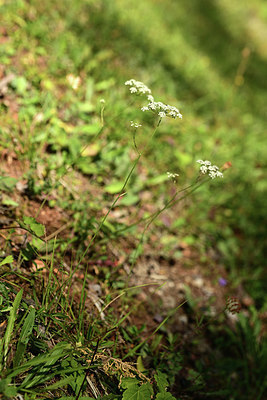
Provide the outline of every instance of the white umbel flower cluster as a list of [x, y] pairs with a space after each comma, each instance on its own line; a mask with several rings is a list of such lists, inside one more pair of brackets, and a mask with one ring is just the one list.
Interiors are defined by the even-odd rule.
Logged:
[[148, 105], [141, 108], [142, 112], [149, 111], [153, 111], [153, 112], [158, 114], [161, 118], [168, 117], [174, 118], [174, 119], [178, 117], [178, 118], [182, 119], [182, 115], [177, 108], [173, 106], [167, 105], [161, 102], [155, 102], [154, 99], [149, 99], [150, 101]]
[[142, 126], [142, 125], [137, 123], [133, 121], [131, 121], [130, 126], [136, 128], [136, 129]]
[[144, 112], [147, 111], [151, 111], [158, 115], [160, 118], [169, 117], [174, 118], [174, 119], [178, 117], [178, 118], [182, 119], [182, 115], [176, 107], [165, 104], [161, 102], [155, 102], [150, 89], [142, 82], [134, 80], [136, 79], [131, 79], [127, 81], [126, 80], [125, 85], [130, 87], [129, 89], [131, 93], [139, 95], [143, 94], [147, 95], [147, 99], [149, 103], [145, 106], [140, 109]]
[[151, 94], [151, 90], [142, 82], [140, 81], [136, 81], [135, 79], [131, 79], [125, 82], [126, 87], [127, 86], [131, 86], [130, 87], [129, 89], [131, 93], [140, 94], [146, 94], [150, 95]]
[[223, 178], [223, 174], [219, 171], [219, 168], [215, 165], [211, 165], [211, 162], [207, 160], [205, 161], [201, 160], [197, 160], [197, 163], [201, 164], [200, 168], [200, 172], [203, 174], [207, 174], [213, 179], [217, 177]]

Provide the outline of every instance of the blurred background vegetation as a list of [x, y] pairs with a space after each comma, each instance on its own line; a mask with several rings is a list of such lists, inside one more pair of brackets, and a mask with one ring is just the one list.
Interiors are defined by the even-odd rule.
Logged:
[[[230, 161], [233, 167], [226, 172], [223, 187], [215, 183], [202, 189], [185, 213], [185, 219], [190, 219], [190, 231], [196, 238], [204, 236], [203, 246], [216, 246], [224, 257], [226, 265], [237, 281], [242, 281], [253, 295], [259, 307], [263, 305], [263, 282], [260, 277], [263, 270], [266, 220], [265, 203], [266, 194], [264, 133], [266, 112], [267, 8], [265, 2], [259, 1], [238, 3], [226, 0], [201, 2], [197, 0], [163, 1], [105, 0], [64, 1], [59, 4], [49, 2], [21, 1], [2, 2], [2, 7], [9, 10], [4, 16], [8, 23], [10, 38], [1, 45], [1, 62], [24, 73], [13, 84], [21, 99], [20, 117], [28, 121], [38, 109], [44, 110], [45, 120], [51, 122], [47, 133], [37, 126], [41, 133], [31, 140], [30, 146], [38, 159], [37, 146], [45, 141], [57, 150], [63, 147], [75, 156], [87, 138], [78, 135], [79, 127], [70, 136], [60, 124], [58, 115], [60, 107], [64, 122], [82, 119], [85, 124], [94, 123], [91, 134], [97, 131], [95, 103], [103, 96], [106, 101], [106, 116], [111, 119], [109, 130], [109, 150], [120, 147], [121, 156], [129, 140], [125, 133], [125, 121], [135, 118], [151, 120], [141, 113], [130, 111], [125, 105], [129, 97], [123, 86], [125, 80], [132, 77], [145, 82], [162, 101], [178, 106], [184, 117], [181, 124], [171, 123], [165, 125], [149, 156], [154, 176], [169, 170], [183, 173], [181, 181], [192, 178], [195, 160], [210, 159], [218, 165]], [[60, 96], [60, 85], [64, 85], [67, 74], [83, 77], [80, 93]], [[98, 153], [91, 165], [80, 165], [84, 173], [108, 174], [108, 166], [104, 166], [103, 159], [110, 157]], [[125, 167], [115, 169], [115, 175], [122, 178], [127, 170], [127, 160]], [[15, 66], [10, 63], [14, 56], [17, 61]], [[55, 92], [60, 100], [60, 106], [55, 98]]]

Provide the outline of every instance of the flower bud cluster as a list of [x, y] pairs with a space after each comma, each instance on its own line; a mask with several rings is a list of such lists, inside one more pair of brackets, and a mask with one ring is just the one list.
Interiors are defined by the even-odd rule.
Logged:
[[215, 165], [211, 165], [211, 162], [206, 160], [207, 161], [200, 160], [196, 160], [198, 161], [196, 162], [201, 164], [200, 171], [203, 174], [208, 174], [213, 179], [217, 177], [223, 178], [223, 174], [219, 171], [219, 167], [218, 167]]

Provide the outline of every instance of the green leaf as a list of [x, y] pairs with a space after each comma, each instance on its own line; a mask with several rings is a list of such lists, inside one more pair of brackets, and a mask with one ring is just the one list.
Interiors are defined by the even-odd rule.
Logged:
[[[14, 325], [16, 318], [17, 311], [22, 298], [23, 290], [22, 288], [17, 294], [13, 303], [12, 310], [11, 308], [10, 313], [6, 330], [4, 338], [4, 350], [2, 355], [2, 359], [5, 363], [5, 361], [7, 354], [10, 341], [11, 341]], [[0, 353], [1, 355], [1, 350]]]
[[167, 174], [161, 174], [149, 179], [146, 181], [146, 185], [151, 186], [160, 184], [168, 180], [168, 178]]
[[[59, 343], [49, 352], [43, 355], [38, 356], [21, 366], [23, 369], [27, 364], [32, 367], [34, 362], [38, 359], [38, 363], [40, 366], [37, 373], [36, 369], [35, 369], [27, 375], [21, 385], [22, 388], [28, 389], [35, 386], [42, 384], [51, 379], [52, 379], [57, 372], [54, 372], [54, 366], [58, 360], [65, 357], [69, 353], [70, 345], [65, 343]], [[17, 371], [21, 368], [18, 366]], [[11, 376], [13, 372], [9, 375]]]
[[[77, 396], [62, 396], [64, 397], [60, 397], [60, 400], [76, 400]], [[95, 400], [94, 398], [86, 396], [83, 396], [79, 397], [79, 400]], [[104, 397], [100, 398], [102, 399], [106, 399], [105, 395]], [[114, 396], [113, 398], [115, 398]]]
[[6, 257], [0, 262], [0, 266], [11, 263], [14, 261], [13, 256], [10, 255]]
[[132, 191], [128, 191], [125, 196], [122, 197], [119, 204], [125, 206], [130, 206], [135, 204], [140, 200], [138, 195], [134, 194]]
[[175, 397], [170, 394], [172, 393], [166, 392], [160, 392], [162, 393], [158, 393], [156, 397], [156, 400], [176, 400], [176, 398]]
[[18, 203], [8, 196], [3, 196], [2, 203], [3, 205], [17, 207], [20, 205]]
[[68, 384], [74, 379], [73, 376], [68, 376], [70, 377], [67, 377], [54, 383], [54, 384], [47, 386], [46, 385], [46, 390], [53, 390], [58, 388], [58, 387], [62, 388]]
[[138, 380], [134, 378], [123, 378], [122, 381], [121, 386], [123, 389], [127, 389], [129, 386], [134, 385], [138, 385]]
[[87, 124], [75, 127], [73, 131], [75, 133], [88, 135], [89, 136], [97, 134], [100, 130], [101, 128], [101, 124], [97, 122], [92, 124]]
[[7, 379], [1, 379], [0, 384], [0, 393], [4, 394], [5, 397], [12, 397], [16, 396], [17, 392], [17, 390], [15, 386], [10, 386], [11, 380], [10, 378], [5, 378]]
[[142, 358], [141, 356], [138, 356], [137, 361], [137, 367], [138, 371], [143, 372], [147, 369], [145, 368], [143, 363]]
[[105, 191], [111, 194], [120, 193], [120, 190], [121, 192], [123, 186], [123, 182], [121, 181], [116, 181], [112, 183], [111, 184], [106, 186], [105, 189]]
[[168, 380], [167, 379], [167, 375], [161, 372], [162, 371], [157, 371], [157, 374], [155, 375], [155, 379], [160, 392], [165, 392], [167, 387], [169, 386]]
[[11, 85], [16, 91], [19, 95], [24, 95], [27, 89], [28, 85], [28, 83], [26, 79], [22, 76], [17, 76], [19, 77], [15, 77], [11, 83]]
[[24, 216], [23, 218], [23, 222], [22, 226], [24, 223], [26, 227], [32, 232], [39, 237], [43, 236], [45, 233], [45, 229], [44, 225], [41, 224], [36, 221], [35, 218], [31, 217]]
[[137, 383], [131, 383], [124, 392], [123, 395], [122, 400], [151, 400], [151, 398], [153, 394], [153, 389], [150, 383], [146, 383], [140, 386], [139, 387]]
[[114, 78], [112, 78], [105, 80], [97, 83], [96, 85], [95, 83], [95, 90], [98, 91], [104, 91], [112, 87], [113, 85], [114, 87], [115, 82]]
[[12, 177], [4, 176], [0, 176], [0, 190], [7, 191], [12, 191], [16, 185], [16, 184], [18, 180]]
[[88, 102], [86, 103], [77, 103], [78, 111], [82, 113], [91, 113], [95, 110], [95, 106], [92, 104]]
[[[70, 344], [63, 342], [58, 344], [51, 350], [44, 354], [41, 354], [31, 359], [25, 363], [13, 369], [8, 376], [10, 378], [14, 377], [24, 372], [33, 367], [38, 366], [38, 373], [42, 371], [43, 367], [53, 365], [58, 359], [63, 358], [70, 352], [71, 346]], [[32, 379], [37, 374], [33, 373], [29, 373], [25, 379], [22, 384], [24, 388], [26, 383]], [[49, 379], [49, 376], [45, 376], [45, 380]], [[46, 367], [46, 372], [48, 370]]]

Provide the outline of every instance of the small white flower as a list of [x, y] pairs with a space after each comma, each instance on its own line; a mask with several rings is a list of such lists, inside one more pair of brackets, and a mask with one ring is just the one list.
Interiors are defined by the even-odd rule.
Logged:
[[149, 102], [148, 109], [155, 111], [157, 107], [155, 103], [154, 102], [151, 102], [150, 104]]
[[176, 173], [167, 172], [167, 176], [168, 178], [174, 180], [172, 181], [176, 182], [176, 178], [180, 175]]
[[133, 121], [131, 121], [130, 126], [136, 128], [136, 129], [142, 126], [142, 125], [137, 123]]
[[208, 169], [207, 166], [203, 165], [200, 167], [200, 171], [204, 174], [207, 173]]
[[217, 177], [223, 178], [223, 175], [219, 170], [218, 166], [214, 165], [211, 165], [211, 162], [207, 160], [206, 161], [200, 160], [196, 160], [198, 161], [196, 162], [201, 164], [200, 168], [200, 172], [203, 174], [209, 173], [207, 174], [213, 179]]
[[146, 112], [144, 111], [149, 111], [149, 108], [146, 106], [145, 106], [141, 108], [141, 111]]
[[182, 118], [182, 116], [177, 108], [173, 106], [167, 105], [161, 102], [156, 102], [151, 100], [147, 106], [148, 107], [142, 107], [141, 111], [146, 111], [150, 110], [156, 113], [162, 118], [167, 116], [168, 117], [174, 118], [174, 119], [178, 117], [178, 118]]
[[143, 82], [134, 80], [135, 79], [131, 79], [125, 82], [126, 87], [127, 86], [131, 86], [129, 89], [131, 93], [140, 94], [146, 94], [150, 95], [151, 93], [151, 91]]
[[162, 118], [166, 117], [166, 113], [163, 111], [161, 111], [157, 114]]
[[154, 97], [152, 95], [148, 95], [147, 98], [149, 102], [154, 102]]

